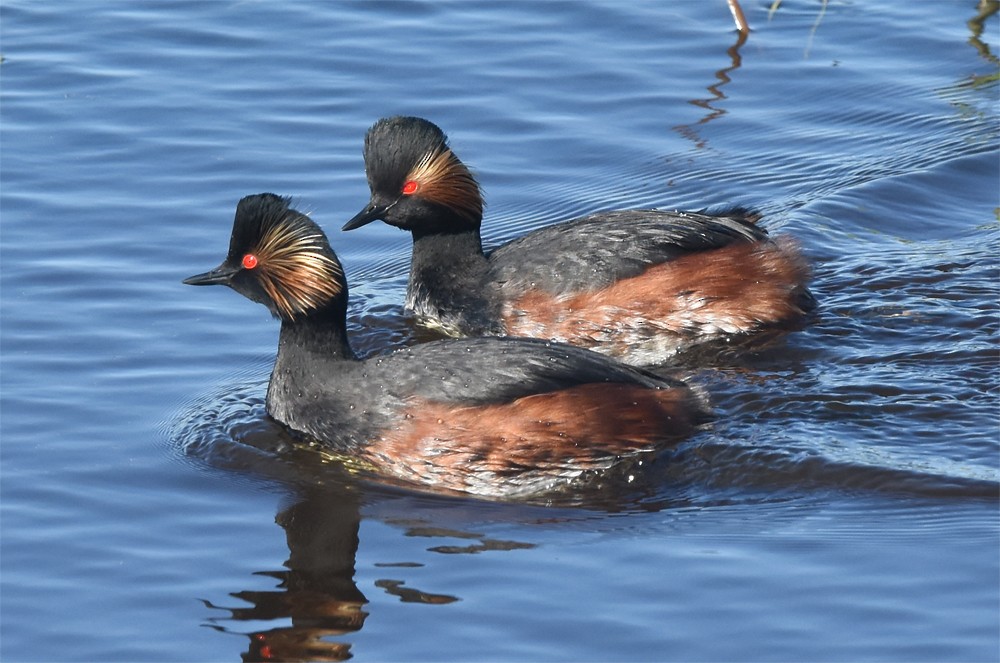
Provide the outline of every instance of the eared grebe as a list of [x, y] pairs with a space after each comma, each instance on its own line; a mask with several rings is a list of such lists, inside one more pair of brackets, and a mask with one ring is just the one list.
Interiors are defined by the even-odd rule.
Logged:
[[237, 207], [228, 255], [219, 268], [184, 280], [191, 285], [226, 285], [268, 308], [282, 321], [278, 350], [267, 393], [267, 412], [275, 419], [333, 452], [350, 456], [388, 476], [441, 489], [493, 496], [511, 496], [553, 489], [587, 471], [607, 468], [619, 458], [680, 438], [708, 419], [704, 397], [682, 382], [657, 376], [589, 351], [534, 339], [482, 338], [434, 341], [361, 361], [351, 350], [346, 329], [347, 285], [340, 262], [319, 227], [311, 219], [289, 207], [289, 200], [269, 193], [243, 198]]
[[406, 305], [422, 323], [454, 336], [507, 335], [550, 339], [596, 350], [635, 364], [658, 363], [683, 347], [700, 341], [795, 323], [816, 304], [806, 287], [810, 269], [788, 238], [769, 239], [767, 232], [755, 224], [757, 215], [739, 209], [724, 215], [648, 210], [625, 210], [601, 213], [539, 229], [484, 255], [480, 238], [483, 204], [480, 188], [470, 171], [449, 148], [446, 135], [433, 123], [413, 116], [381, 119], [368, 130], [363, 153], [372, 200], [342, 228], [349, 231], [378, 219], [412, 233], [413, 249]]

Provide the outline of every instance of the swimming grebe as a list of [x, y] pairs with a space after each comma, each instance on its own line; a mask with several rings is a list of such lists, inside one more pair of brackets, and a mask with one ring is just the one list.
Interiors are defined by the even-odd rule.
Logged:
[[810, 269], [788, 238], [769, 239], [767, 231], [755, 224], [757, 216], [742, 210], [716, 216], [698, 213], [651, 210], [624, 210], [601, 213], [539, 229], [484, 255], [480, 235], [484, 201], [477, 181], [448, 145], [446, 136], [434, 123], [412, 116], [379, 119], [366, 134], [363, 153], [372, 200], [342, 228], [349, 231], [378, 219], [412, 233], [413, 253], [405, 306], [425, 324], [454, 336], [509, 335], [549, 339], [593, 349], [634, 364], [658, 363], [686, 346], [702, 341], [797, 323], [816, 303], [806, 287]]
[[322, 230], [308, 217], [289, 207], [290, 200], [267, 193], [242, 198], [237, 207], [228, 255], [219, 268], [184, 280], [190, 285], [224, 285], [265, 306], [282, 321], [277, 356], [267, 391], [266, 408], [273, 418], [333, 452], [351, 456], [393, 478], [438, 489], [492, 496], [517, 496], [557, 488], [585, 472], [607, 468], [621, 458], [680, 439], [708, 419], [705, 397], [684, 383], [631, 367], [590, 351], [534, 339], [484, 338], [439, 340], [360, 360], [350, 348], [346, 327], [348, 288], [341, 265]]

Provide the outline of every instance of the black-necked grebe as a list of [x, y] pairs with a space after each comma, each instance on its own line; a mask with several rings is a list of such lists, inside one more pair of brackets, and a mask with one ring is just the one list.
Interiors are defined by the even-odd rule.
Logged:
[[343, 227], [348, 231], [378, 219], [412, 233], [413, 251], [406, 305], [425, 324], [454, 336], [509, 335], [550, 339], [596, 350], [637, 365], [659, 362], [688, 345], [714, 338], [795, 324], [816, 304], [806, 287], [810, 268], [788, 238], [771, 239], [755, 222], [758, 216], [742, 209], [719, 215], [653, 210], [625, 210], [600, 213], [540, 229], [484, 254], [480, 234], [484, 203], [476, 179], [448, 146], [446, 135], [434, 124], [421, 118], [395, 117], [379, 120], [366, 132], [364, 158], [371, 195], [370, 203]]
[[306, 216], [289, 207], [289, 200], [269, 193], [243, 198], [237, 207], [228, 255], [219, 268], [184, 280], [191, 285], [225, 285], [268, 308], [282, 321], [278, 350], [267, 393], [267, 411], [273, 418], [334, 452], [350, 455], [390, 477], [439, 489], [493, 496], [514, 496], [554, 489], [585, 472], [609, 467], [620, 458], [682, 438], [708, 419], [704, 397], [683, 382], [657, 376], [583, 349], [534, 339], [486, 338], [440, 340], [361, 360], [351, 350], [346, 330], [347, 286], [342, 267], [321, 229]]

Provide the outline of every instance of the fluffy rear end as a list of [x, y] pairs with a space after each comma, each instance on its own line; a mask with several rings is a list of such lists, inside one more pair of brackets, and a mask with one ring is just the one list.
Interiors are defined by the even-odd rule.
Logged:
[[662, 359], [690, 343], [715, 337], [752, 332], [761, 328], [791, 326], [816, 305], [806, 286], [811, 271], [795, 245], [788, 237], [765, 242], [732, 244], [718, 249], [694, 253], [651, 267], [637, 276], [616, 282], [601, 290], [554, 298], [536, 289], [507, 304], [504, 317], [509, 335], [547, 338], [587, 347], [636, 363], [650, 363]]
[[447, 490], [495, 496], [512, 496], [549, 490], [587, 471], [606, 469], [622, 458], [685, 437], [708, 418], [707, 404], [700, 394], [684, 386], [657, 389], [628, 384], [593, 383], [554, 392], [532, 395], [507, 403], [471, 407], [429, 402], [414, 403], [406, 413], [402, 425], [383, 435], [367, 449], [373, 463], [406, 480]]

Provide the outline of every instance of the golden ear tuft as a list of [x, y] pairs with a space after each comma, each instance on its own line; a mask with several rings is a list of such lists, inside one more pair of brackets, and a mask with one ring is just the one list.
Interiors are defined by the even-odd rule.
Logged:
[[263, 288], [274, 302], [282, 318], [292, 319], [310, 310], [322, 306], [342, 292], [343, 270], [328, 246], [322, 231], [311, 223], [303, 224], [293, 215], [288, 215], [267, 229], [255, 250], [258, 266], [255, 272]]
[[472, 223], [478, 224], [482, 218], [483, 209], [482, 198], [478, 183], [468, 169], [448, 147], [442, 145], [426, 154], [417, 162], [404, 179], [407, 184], [414, 183], [411, 194], [432, 202], [445, 206]]

